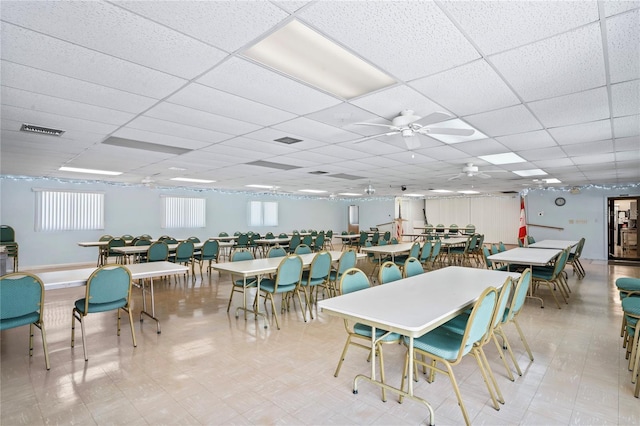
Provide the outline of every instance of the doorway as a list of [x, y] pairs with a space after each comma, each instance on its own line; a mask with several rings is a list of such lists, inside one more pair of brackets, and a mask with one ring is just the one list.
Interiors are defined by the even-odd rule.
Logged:
[[608, 209], [608, 260], [640, 261], [640, 257], [638, 251], [638, 201], [640, 201], [640, 197], [616, 197], [607, 199]]

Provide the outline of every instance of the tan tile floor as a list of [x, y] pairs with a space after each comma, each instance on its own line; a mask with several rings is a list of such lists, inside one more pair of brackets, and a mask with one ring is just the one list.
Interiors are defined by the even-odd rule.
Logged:
[[[87, 319], [89, 362], [83, 360], [81, 343], [70, 349], [71, 308], [73, 301], [83, 295], [83, 288], [52, 291], [46, 294], [46, 322], [52, 369], [45, 371], [40, 337], [36, 334], [34, 356], [29, 359], [27, 327], [1, 332], [1, 425], [40, 424], [360, 424], [427, 424], [428, 410], [411, 400], [398, 405], [394, 394], [383, 404], [378, 388], [362, 382], [358, 396], [351, 393], [353, 376], [368, 372], [367, 353], [352, 346], [338, 378], [332, 376], [345, 339], [342, 321], [320, 313], [316, 319], [304, 324], [299, 307], [281, 316], [282, 330], [262, 328], [263, 322], [225, 312], [230, 290], [229, 276], [213, 273], [211, 277], [157, 283], [157, 311], [162, 323], [162, 334], [157, 335], [153, 321], [137, 322], [141, 304], [139, 291], [135, 291], [135, 329], [139, 347], [133, 349], [128, 324], [124, 324], [120, 338], [115, 335], [115, 313], [94, 314]], [[536, 358], [531, 364], [513, 328], [507, 329], [524, 374], [510, 382], [492, 344], [485, 350], [506, 400], [499, 412], [494, 409], [473, 359], [466, 359], [454, 370], [473, 424], [621, 424], [640, 424], [640, 401], [632, 396], [633, 389], [619, 335], [621, 316], [618, 297], [613, 283], [618, 276], [640, 277], [640, 268], [584, 261], [588, 276], [581, 281], [569, 276], [573, 291], [569, 304], [558, 310], [549, 299], [544, 310], [535, 301], [527, 302], [520, 320]], [[422, 376], [414, 389], [434, 406], [437, 425], [464, 423], [449, 380], [439, 375], [431, 385]], [[386, 377], [391, 384], [399, 385], [404, 346], [385, 345]]]

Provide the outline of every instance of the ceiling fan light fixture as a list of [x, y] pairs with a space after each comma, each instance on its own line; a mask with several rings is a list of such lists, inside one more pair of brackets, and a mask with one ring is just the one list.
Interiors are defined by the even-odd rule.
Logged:
[[364, 193], [368, 195], [373, 195], [375, 192], [376, 191], [374, 187], [370, 184], [364, 189]]

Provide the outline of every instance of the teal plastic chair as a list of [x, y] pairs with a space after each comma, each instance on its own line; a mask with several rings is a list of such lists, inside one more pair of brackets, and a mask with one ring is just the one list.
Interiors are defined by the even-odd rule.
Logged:
[[378, 281], [380, 284], [384, 284], [402, 279], [403, 278], [402, 273], [399, 267], [395, 262], [388, 261], [381, 264], [378, 276]]
[[335, 250], [334, 249], [332, 242], [333, 234], [333, 230], [327, 230], [325, 234], [325, 239], [326, 245], [328, 245], [331, 250]]
[[199, 251], [200, 252], [194, 253], [193, 260], [200, 265], [200, 271], [201, 279], [203, 276], [202, 272], [203, 264], [208, 261], [208, 266], [207, 270], [209, 274], [211, 271], [211, 265], [213, 261], [218, 262], [219, 256], [219, 242], [216, 240], [207, 240]]
[[[376, 276], [376, 271], [378, 271], [380, 264], [389, 259], [386, 257], [382, 257], [378, 256], [374, 253], [366, 253], [367, 261], [373, 265], [370, 273], [368, 278], [372, 279], [372, 277]], [[372, 241], [365, 241], [365, 247], [372, 247]]]
[[115, 257], [117, 262], [123, 263], [124, 259], [124, 254], [112, 250], [117, 247], [123, 247], [126, 245], [126, 241], [120, 237], [116, 237], [111, 239], [108, 243], [108, 247], [105, 259], [104, 260], [106, 264], [108, 257]]
[[218, 236], [221, 237], [228, 237], [229, 235], [228, 233], [223, 231], [224, 232], [219, 232]]
[[418, 259], [414, 257], [409, 257], [405, 262], [403, 269], [403, 277], [405, 278], [410, 277], [424, 273], [424, 271], [421, 263]]
[[72, 324], [71, 345], [73, 349], [75, 340], [75, 320], [79, 321], [81, 326], [83, 348], [85, 361], [88, 361], [88, 356], [84, 318], [89, 314], [114, 310], [118, 311], [117, 328], [117, 335], [120, 336], [120, 309], [124, 310], [128, 315], [132, 334], [133, 346], [137, 346], [130, 303], [132, 283], [130, 271], [126, 267], [119, 265], [105, 265], [92, 273], [87, 282], [85, 297], [75, 302], [72, 314]]
[[273, 233], [274, 232], [267, 232], [265, 235], [265, 239], [274, 239], [275, 237]]
[[[149, 246], [153, 243], [148, 239], [135, 239], [134, 237], [133, 244], [135, 246]], [[141, 253], [137, 255], [137, 262], [141, 263], [147, 261], [146, 257], [148, 253]]]
[[428, 262], [429, 264], [429, 269], [435, 269], [436, 265], [436, 263], [440, 261], [441, 244], [441, 240], [436, 240], [433, 246], [430, 257]]
[[315, 251], [320, 251], [324, 249], [325, 241], [325, 234], [321, 231], [317, 236], [314, 242], [312, 247], [314, 252]]
[[390, 231], [386, 231], [383, 235], [382, 239], [386, 241], [388, 243], [390, 241], [391, 237], [391, 233]]
[[[246, 289], [257, 287], [257, 278], [253, 277], [242, 278], [236, 278], [232, 275], [231, 279], [232, 287], [230, 296], [227, 308], [227, 312], [229, 312], [234, 293], [239, 292], [243, 293], [243, 307], [246, 313]], [[232, 262], [249, 260], [253, 260], [254, 258], [253, 254], [247, 248], [234, 250], [230, 260]]]
[[503, 271], [507, 271], [508, 269], [508, 265], [499, 266], [495, 264], [488, 258], [491, 254], [489, 253], [489, 249], [486, 247], [482, 247], [482, 250], [485, 263], [487, 267], [487, 269]]
[[621, 306], [623, 310], [626, 325], [625, 327], [626, 331], [625, 336], [626, 356], [629, 360], [628, 369], [632, 371], [632, 377], [631, 381], [636, 383], [634, 395], [638, 399], [640, 392], [640, 383], [638, 375], [640, 368], [640, 339], [640, 293], [632, 293], [621, 301]]
[[302, 244], [303, 244], [309, 247], [312, 247], [313, 243], [313, 237], [310, 235], [306, 235], [302, 237], [301, 245]]
[[335, 296], [338, 292], [338, 283], [343, 273], [347, 270], [356, 266], [357, 258], [357, 254], [355, 249], [348, 249], [342, 253], [339, 260], [337, 269], [331, 271], [329, 277], [329, 286], [328, 291], [330, 296]]
[[186, 266], [191, 265], [192, 269], [192, 275], [194, 264], [193, 260], [194, 252], [194, 243], [190, 241], [184, 241], [179, 243], [177, 247], [174, 255], [170, 255], [169, 260], [174, 263], [180, 264], [184, 264]]
[[169, 250], [167, 244], [163, 241], [159, 241], [152, 243], [149, 247], [147, 251], [146, 260], [148, 262], [167, 261], [169, 254]]
[[301, 239], [299, 234], [296, 234], [294, 233], [291, 238], [289, 244], [289, 251], [290, 253], [294, 253], [294, 252], [297, 247], [297, 246], [301, 244]]
[[294, 251], [295, 254], [308, 254], [312, 253], [312, 249], [307, 245], [303, 243], [298, 245], [297, 245]]
[[[97, 263], [97, 267], [101, 266], [106, 263], [107, 263], [107, 259], [109, 250], [108, 244], [107, 246], [100, 246], [99, 249], [98, 259]], [[106, 234], [100, 237], [98, 241], [102, 242], [106, 241], [107, 242], [114, 238], [110, 235]]]
[[[314, 304], [318, 297], [318, 289], [322, 287], [326, 289], [329, 278], [329, 274], [331, 269], [332, 259], [330, 254], [326, 251], [319, 251], [314, 257], [311, 263], [309, 270], [303, 272], [301, 283], [301, 287], [305, 295], [306, 306], [309, 311], [310, 318], [314, 319], [311, 307]], [[315, 297], [313, 295], [314, 287], [316, 292]], [[304, 310], [302, 315], [305, 315]]]
[[[621, 277], [615, 280], [615, 284], [619, 292], [619, 296], [621, 301], [625, 298], [632, 293], [636, 293], [640, 294], [640, 278], [625, 277]], [[623, 314], [621, 331], [620, 336], [625, 338], [626, 322], [625, 317]]]
[[[503, 330], [503, 326], [505, 326], [509, 323], [513, 323], [525, 348], [532, 362], [534, 359], [532, 352], [517, 320], [525, 301], [531, 285], [532, 278], [531, 273], [531, 269], [527, 268], [522, 272], [513, 292], [513, 297], [510, 306], [506, 309], [500, 326], [497, 330], [497, 334], [501, 336], [506, 343], [506, 335]], [[514, 357], [511, 358], [519, 375], [523, 375], [520, 368]]]
[[[371, 354], [371, 344], [372, 330], [370, 326], [359, 323], [352, 324], [346, 319], [344, 319], [344, 324], [347, 334], [347, 338], [336, 369], [334, 376], [338, 377], [340, 370], [345, 358], [350, 345], [362, 348], [366, 350]], [[349, 268], [341, 275], [338, 291], [340, 295], [343, 295], [369, 288], [370, 284], [368, 277], [364, 272], [356, 268]], [[382, 344], [387, 344], [398, 343], [401, 339], [400, 335], [376, 328], [376, 337], [377, 341], [374, 354], [378, 357], [379, 363], [381, 383], [385, 383], [384, 362], [383, 357]], [[382, 400], [386, 402], [386, 393], [384, 387], [382, 390]]]
[[[432, 382], [436, 371], [448, 375], [454, 390], [466, 424], [471, 423], [457, 384], [452, 367], [460, 363], [465, 355], [470, 354], [475, 358], [485, 383], [492, 395], [493, 391], [489, 385], [489, 380], [483, 364], [479, 343], [482, 342], [488, 332], [497, 301], [497, 290], [493, 287], [489, 287], [482, 292], [471, 311], [463, 334], [452, 331], [445, 324], [419, 337], [414, 339], [414, 366], [421, 365], [430, 370], [428, 381]], [[407, 373], [408, 360], [406, 360], [401, 382], [401, 389], [404, 389], [405, 381], [409, 374], [415, 374], [415, 371]], [[409, 347], [409, 338], [404, 336], [404, 344]], [[438, 362], [443, 364], [445, 369], [436, 368]], [[424, 358], [430, 359], [428, 363]], [[494, 406], [498, 405], [494, 401]]]
[[433, 243], [430, 241], [426, 241], [423, 245], [418, 259], [422, 264], [424, 269], [428, 267], [428, 262], [430, 258], [433, 247]]
[[416, 242], [413, 243], [411, 247], [408, 255], [401, 255], [395, 256], [394, 261], [398, 266], [403, 267], [406, 260], [410, 257], [418, 258], [420, 254], [420, 250], [421, 248], [420, 243], [416, 241]]
[[285, 257], [287, 254], [287, 252], [283, 247], [279, 246], [274, 246], [269, 249], [267, 253], [267, 258], [281, 257]]
[[579, 280], [586, 276], [586, 272], [580, 261], [581, 254], [583, 250], [585, 242], [585, 238], [584, 237], [579, 240], [579, 242], [576, 247], [575, 252], [569, 254], [568, 259], [566, 263], [571, 265], [575, 274], [577, 274]]
[[568, 303], [568, 288], [562, 274], [567, 261], [570, 248], [567, 248], [561, 252], [555, 260], [555, 264], [551, 267], [534, 267], [532, 273], [532, 284], [534, 287], [534, 292], [541, 285], [547, 286], [558, 308], [561, 309], [559, 302], [555, 294], [555, 289], [557, 288], [565, 303]]
[[33, 357], [33, 325], [40, 328], [44, 352], [46, 369], [50, 370], [50, 364], [43, 318], [44, 298], [45, 291], [43, 283], [37, 276], [27, 273], [14, 272], [0, 277], [0, 330], [4, 330], [29, 325], [29, 355]]
[[[275, 279], [266, 278], [261, 281], [260, 288], [260, 294], [255, 297], [260, 296], [264, 298], [265, 310], [267, 299], [271, 302], [272, 314], [275, 317], [277, 329], [280, 330], [280, 326], [278, 316], [276, 309], [274, 296], [279, 293], [282, 297], [282, 307], [285, 307], [285, 295], [296, 290], [300, 284], [302, 277], [303, 261], [298, 255], [294, 254], [284, 258], [279, 265], [277, 270]], [[298, 290], [297, 294], [300, 305], [304, 312], [304, 307]]]

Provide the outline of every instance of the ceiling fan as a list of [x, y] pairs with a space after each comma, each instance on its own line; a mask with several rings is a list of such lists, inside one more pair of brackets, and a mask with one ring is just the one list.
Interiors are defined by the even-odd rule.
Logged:
[[398, 134], [402, 135], [408, 149], [414, 149], [420, 147], [420, 141], [416, 135], [421, 135], [428, 136], [432, 134], [454, 135], [461, 136], [469, 136], [476, 132], [472, 129], [465, 129], [443, 128], [430, 127], [431, 124], [440, 123], [453, 117], [449, 114], [441, 112], [435, 112], [424, 117], [416, 116], [413, 110], [402, 110], [400, 114], [391, 120], [391, 124], [367, 123], [355, 123], [361, 125], [387, 127], [390, 131], [376, 135], [368, 136], [353, 141], [351, 142], [357, 143], [383, 136], [390, 136]]
[[[476, 166], [472, 163], [466, 163], [462, 169], [462, 172], [447, 179], [450, 180], [454, 180], [459, 179], [465, 177], [478, 177], [483, 179], [487, 179], [492, 177], [491, 175], [484, 173], [479, 170], [478, 166]], [[506, 172], [501, 170], [491, 171], [493, 172]]]

